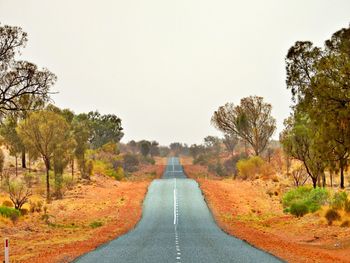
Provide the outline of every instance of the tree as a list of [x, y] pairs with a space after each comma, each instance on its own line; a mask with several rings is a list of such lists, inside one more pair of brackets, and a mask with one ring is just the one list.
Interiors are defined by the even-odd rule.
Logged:
[[182, 144], [178, 142], [173, 142], [175, 143], [171, 143], [169, 147], [170, 147], [170, 149], [173, 153], [176, 157], [177, 156], [182, 152], [183, 146]]
[[272, 106], [264, 102], [262, 97], [250, 96], [241, 100], [240, 105], [234, 106], [234, 103], [228, 103], [218, 109], [214, 114], [212, 118], [212, 122], [215, 127], [227, 134], [237, 135], [240, 138], [252, 146], [253, 149], [256, 156], [258, 156], [263, 152], [267, 145], [276, 128], [275, 124], [275, 120], [271, 115]]
[[231, 157], [233, 157], [234, 151], [239, 141], [238, 136], [234, 134], [225, 134], [223, 140], [223, 142], [228, 152], [230, 153]]
[[[83, 179], [90, 179], [87, 167], [87, 161], [85, 155], [86, 151], [89, 147], [89, 139], [91, 138], [92, 130], [90, 120], [88, 119], [86, 114], [80, 114], [76, 116], [75, 116], [72, 122], [72, 125], [73, 135], [76, 142], [76, 146], [75, 151], [74, 153], [77, 159], [81, 175]], [[74, 164], [74, 159], [72, 160], [73, 164]], [[74, 168], [71, 169], [74, 170]], [[72, 175], [73, 177], [73, 172]]]
[[34, 98], [39, 98], [44, 101], [49, 101], [49, 90], [56, 80], [56, 76], [47, 69], [39, 70], [35, 64], [25, 61], [15, 61], [15, 55], [19, 53], [20, 48], [24, 47], [27, 41], [27, 34], [19, 27], [13, 27], [4, 25], [6, 26], [0, 26], [0, 115], [4, 116], [10, 112], [25, 111], [32, 109], [33, 105], [29, 103], [25, 104], [21, 104], [22, 98], [26, 97], [26, 99], [34, 100]]
[[159, 151], [159, 143], [156, 141], [152, 141], [151, 144], [150, 153], [152, 157], [157, 156], [159, 156], [160, 152]]
[[316, 188], [318, 182], [321, 177], [320, 176], [324, 179], [325, 160], [322, 152], [318, 146], [318, 136], [317, 132], [311, 125], [308, 116], [298, 113], [300, 114], [295, 113], [295, 115], [288, 118], [285, 122], [286, 129], [280, 134], [280, 140], [282, 144], [284, 150], [286, 154], [302, 162], [307, 172], [313, 183], [313, 187]]
[[139, 145], [141, 154], [145, 157], [147, 157], [150, 152], [151, 148], [151, 143], [149, 141], [143, 140], [138, 143]]
[[16, 130], [17, 126], [17, 119], [15, 115], [9, 115], [5, 120], [5, 121], [1, 123], [0, 128], [0, 133], [4, 140], [3, 141], [9, 151], [10, 155], [15, 157], [16, 161], [15, 169], [16, 175], [17, 177], [18, 171], [18, 165], [17, 163], [18, 155], [24, 151], [24, 145]]
[[293, 98], [296, 103], [294, 108], [301, 112], [307, 113], [313, 125], [318, 127], [320, 140], [318, 145], [322, 150], [328, 161], [330, 167], [338, 166], [340, 171], [340, 187], [344, 189], [344, 172], [348, 165], [350, 138], [348, 135], [350, 132], [350, 96], [348, 91], [350, 87], [349, 81], [350, 69], [350, 27], [344, 28], [334, 33], [330, 39], [326, 41], [324, 48], [314, 47], [312, 43], [307, 41], [303, 42], [296, 42], [294, 46], [290, 48], [286, 58], [287, 70], [287, 86], [292, 92]]
[[23, 182], [17, 181], [9, 181], [8, 184], [8, 191], [10, 199], [14, 205], [15, 209], [21, 209], [24, 204], [28, 202], [28, 199], [31, 195], [32, 194], [30, 189], [26, 187], [26, 186]]
[[192, 159], [197, 159], [198, 156], [204, 152], [204, 149], [203, 145], [192, 144], [189, 149], [190, 155], [194, 158]]
[[24, 144], [27, 148], [30, 154], [39, 156], [40, 155], [44, 162], [46, 169], [46, 179], [47, 201], [51, 201], [50, 190], [50, 182], [49, 173], [51, 165], [51, 161], [58, 148], [66, 138], [67, 130], [69, 133], [69, 126], [65, 119], [60, 115], [56, 113], [48, 111], [38, 111], [30, 114], [27, 119], [23, 120], [18, 126], [17, 131]]
[[137, 143], [133, 140], [132, 140], [128, 142], [127, 145], [130, 151], [134, 154], [136, 154], [138, 147], [137, 148]]
[[90, 145], [91, 143], [92, 148], [96, 149], [109, 142], [118, 143], [124, 135], [122, 131], [123, 129], [121, 126], [121, 119], [117, 117], [117, 116], [113, 114], [102, 115], [96, 111], [94, 112], [89, 112], [86, 116], [90, 123], [91, 127], [91, 136], [89, 139]]

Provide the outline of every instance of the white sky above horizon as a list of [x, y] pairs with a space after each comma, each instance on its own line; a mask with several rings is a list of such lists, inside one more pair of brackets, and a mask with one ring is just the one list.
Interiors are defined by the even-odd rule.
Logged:
[[72, 109], [77, 113], [98, 110], [102, 113], [113, 113], [121, 117], [125, 135], [122, 141], [147, 139], [159, 141], [163, 145], [176, 141], [189, 144], [201, 142], [206, 135], [222, 135], [210, 123], [211, 116], [216, 109], [227, 102], [239, 103], [241, 98], [251, 95], [263, 96], [273, 107], [273, 115], [277, 121], [276, 139], [283, 128], [283, 120], [290, 114], [291, 96], [285, 85], [285, 55], [295, 41], [309, 40], [320, 46], [336, 31], [350, 24], [350, 1], [346, 0], [294, 0], [236, 1], [182, 0], [172, 1], [166, 0], [90, 1], [0, 0], [0, 24], [21, 26], [29, 34], [29, 41], [20, 58], [25, 59], [47, 68], [57, 75], [58, 80], [53, 90], [59, 93], [52, 96], [57, 106]]

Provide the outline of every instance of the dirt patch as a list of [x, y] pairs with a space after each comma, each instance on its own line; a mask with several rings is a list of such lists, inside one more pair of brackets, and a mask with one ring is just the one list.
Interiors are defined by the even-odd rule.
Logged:
[[[111, 178], [103, 176], [94, 176], [90, 183], [76, 185], [73, 189], [67, 192], [63, 200], [56, 200], [47, 206], [47, 213], [30, 213], [15, 224], [6, 219], [0, 218], [0, 236], [10, 238], [11, 262], [36, 262], [40, 263], [55, 262], [70, 262], [75, 258], [94, 249], [100, 245], [126, 233], [134, 227], [140, 219], [142, 214], [142, 204], [149, 185], [153, 179], [161, 176], [164, 170], [163, 164], [149, 167], [143, 167], [144, 170], [134, 177], [132, 181], [125, 181], [119, 182]], [[0, 258], [4, 257], [1, 249]]]
[[261, 181], [242, 181], [230, 179], [222, 179], [204, 176], [203, 167], [191, 165], [184, 165], [185, 171], [188, 176], [195, 179], [199, 183], [208, 204], [218, 224], [224, 231], [289, 262], [350, 262], [349, 256], [350, 250], [350, 228], [346, 227], [333, 226], [329, 226], [324, 222], [318, 214], [309, 214], [299, 219], [289, 215], [284, 214], [281, 202], [280, 190], [277, 183]]

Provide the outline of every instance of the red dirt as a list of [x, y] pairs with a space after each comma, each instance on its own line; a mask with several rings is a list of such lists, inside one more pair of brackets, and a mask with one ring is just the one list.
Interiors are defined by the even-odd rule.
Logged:
[[289, 262], [350, 262], [349, 254], [350, 250], [350, 229], [337, 226], [328, 226], [321, 218], [318, 214], [310, 214], [299, 219], [292, 216], [283, 214], [283, 210], [280, 200], [278, 185], [272, 182], [258, 181], [243, 181], [228, 179], [220, 179], [207, 176], [203, 177], [204, 171], [203, 167], [188, 164], [184, 166], [186, 174], [197, 181], [200, 185], [201, 189], [217, 223], [224, 231]]
[[[53, 201], [48, 207], [51, 225], [46, 224], [41, 218], [43, 213], [30, 214], [13, 225], [9, 220], [1, 220], [0, 225], [0, 235], [10, 237], [11, 262], [45, 263], [50, 262], [70, 262], [77, 257], [94, 249], [100, 245], [128, 232], [135, 226], [142, 216], [142, 204], [149, 185], [153, 178], [161, 176], [164, 170], [164, 165], [143, 167], [144, 175], [137, 179], [133, 177], [133, 181], [125, 181], [119, 182], [104, 176], [94, 176], [90, 184], [79, 184], [72, 190], [66, 193], [64, 199]], [[102, 222], [102, 226], [94, 228], [89, 224], [96, 222]], [[1, 249], [0, 258], [4, 257]]]

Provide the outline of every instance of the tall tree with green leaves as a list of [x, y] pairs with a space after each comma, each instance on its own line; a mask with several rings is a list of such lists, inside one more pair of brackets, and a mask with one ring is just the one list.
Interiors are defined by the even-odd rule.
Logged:
[[350, 132], [350, 96], [348, 91], [350, 87], [349, 81], [350, 69], [350, 28], [344, 28], [334, 33], [330, 39], [326, 41], [324, 48], [314, 47], [312, 43], [307, 41], [303, 42], [297, 42], [290, 49], [286, 57], [287, 71], [287, 87], [292, 90], [293, 99], [296, 103], [294, 109], [308, 115], [313, 125], [317, 127], [320, 135], [319, 146], [327, 158], [330, 167], [339, 167], [340, 173], [340, 187], [344, 189], [344, 172], [348, 165], [350, 142], [350, 138], [348, 135]]
[[59, 114], [49, 111], [40, 111], [29, 114], [29, 116], [18, 125], [17, 130], [20, 137], [30, 154], [38, 156], [42, 158], [46, 168], [46, 180], [47, 200], [49, 203], [51, 199], [50, 190], [50, 174], [51, 162], [55, 153], [66, 139], [66, 134], [70, 131], [69, 126], [65, 119]]

